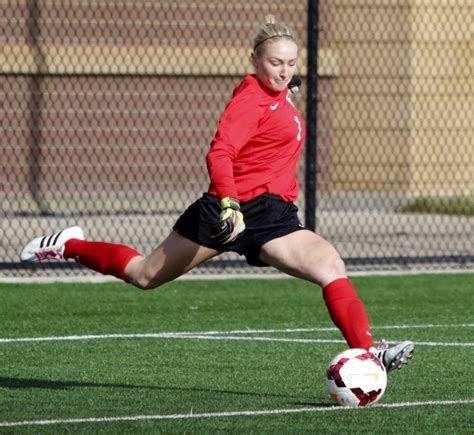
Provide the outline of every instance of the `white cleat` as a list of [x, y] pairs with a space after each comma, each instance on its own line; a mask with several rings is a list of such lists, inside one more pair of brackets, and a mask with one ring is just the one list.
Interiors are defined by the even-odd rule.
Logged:
[[384, 365], [388, 373], [395, 369], [400, 369], [404, 365], [408, 363], [408, 360], [412, 358], [414, 350], [414, 344], [410, 341], [405, 341], [397, 344], [389, 348], [385, 340], [381, 340], [377, 347], [370, 350], [372, 354], [378, 358]]
[[77, 239], [84, 240], [84, 231], [78, 226], [73, 226], [53, 234], [36, 238], [30, 241], [23, 249], [20, 254], [20, 258], [22, 262], [35, 262], [45, 260], [63, 260], [64, 244], [71, 239]]

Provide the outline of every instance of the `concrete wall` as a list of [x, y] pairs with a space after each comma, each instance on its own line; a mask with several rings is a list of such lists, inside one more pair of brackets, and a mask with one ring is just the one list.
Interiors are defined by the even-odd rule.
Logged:
[[334, 79], [332, 185], [336, 190], [356, 190], [402, 192], [410, 196], [429, 195], [445, 196], [468, 195], [474, 191], [473, 112], [474, 77], [472, 73], [474, 54], [474, 42], [472, 28], [474, 3], [470, 0], [447, 1], [443, 0], [337, 0], [320, 2], [330, 18], [325, 39], [329, 48], [335, 52], [338, 74]]

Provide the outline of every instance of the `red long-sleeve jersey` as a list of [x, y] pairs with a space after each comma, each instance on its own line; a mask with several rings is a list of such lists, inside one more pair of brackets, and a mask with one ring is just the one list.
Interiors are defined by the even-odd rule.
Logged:
[[234, 90], [232, 98], [221, 115], [216, 133], [207, 156], [207, 165], [210, 177], [209, 193], [216, 195], [220, 198], [231, 197], [244, 201], [248, 201], [265, 192], [276, 194], [286, 201], [295, 201], [298, 194], [298, 186], [296, 176], [297, 163], [305, 137], [304, 121], [291, 100], [288, 91], [274, 92], [262, 87], [254, 75], [248, 75]]

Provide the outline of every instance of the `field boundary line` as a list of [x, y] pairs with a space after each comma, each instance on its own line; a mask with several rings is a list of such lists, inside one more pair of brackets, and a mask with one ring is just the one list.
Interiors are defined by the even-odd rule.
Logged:
[[82, 341], [112, 339], [173, 339], [196, 340], [235, 341], [268, 341], [283, 342], [306, 343], [346, 343], [341, 339], [298, 339], [271, 337], [254, 337], [223, 335], [209, 335], [196, 333], [192, 334], [188, 333], [183, 334], [177, 333], [139, 333], [137, 334], [114, 334], [92, 335], [55, 336], [33, 337], [5, 338], [0, 338], [0, 344], [5, 343], [40, 342], [67, 341]]
[[[357, 412], [361, 410], [357, 408], [348, 408], [337, 406], [327, 406], [325, 407], [315, 407], [297, 408], [266, 410], [246, 411], [231, 411], [225, 412], [203, 413], [174, 414], [162, 415], [145, 415], [127, 416], [107, 417], [40, 420], [6, 421], [0, 422], [0, 427], [36, 426], [41, 425], [73, 424], [90, 423], [104, 423], [128, 421], [161, 420], [178, 420], [208, 418], [243, 417], [244, 416], [259, 416], [281, 414], [289, 414], [319, 412], [332, 412], [352, 410]], [[371, 407], [372, 409], [383, 408], [394, 408], [428, 406], [437, 406], [468, 405], [474, 403], [474, 399], [466, 400], [448, 400], [416, 402], [405, 402], [386, 404], [377, 404]]]
[[[193, 335], [197, 334], [202, 335], [213, 335], [236, 334], [245, 334], [268, 333], [288, 333], [311, 332], [328, 332], [339, 331], [339, 329], [335, 327], [309, 327], [307, 328], [288, 328], [266, 329], [245, 329], [225, 331], [205, 331], [201, 332], [197, 331], [173, 332], [173, 334]], [[435, 324], [393, 325], [371, 326], [371, 329], [404, 329], [447, 328], [455, 328], [474, 327], [474, 323], [464, 323], [460, 324]]]
[[[334, 332], [339, 331], [334, 327], [316, 327], [314, 328], [293, 328], [271, 329], [253, 329], [222, 331], [195, 331], [148, 333], [131, 333], [97, 334], [58, 336], [18, 337], [8, 337], [0, 338], [0, 344], [5, 343], [40, 342], [65, 341], [78, 341], [112, 339], [177, 339], [200, 340], [241, 341], [258, 341], [277, 342], [300, 343], [346, 343], [341, 339], [301, 338], [271, 337], [265, 336], [253, 336], [253, 334], [291, 333], [304, 332]], [[462, 324], [449, 324], [383, 325], [379, 327], [374, 327], [371, 329], [382, 329], [439, 328], [459, 328], [474, 327], [474, 324], [468, 323]], [[417, 345], [443, 347], [447, 346], [468, 347], [474, 346], [473, 342], [413, 342]], [[387, 340], [388, 344], [393, 341]]]
[[[333, 327], [309, 327], [307, 328], [287, 328], [265, 329], [244, 329], [224, 331], [213, 330], [205, 331], [179, 331], [152, 333], [138, 333], [92, 334], [61, 336], [16, 337], [8, 338], [9, 337], [0, 338], [0, 343], [30, 341], [55, 341], [105, 339], [112, 338], [155, 338], [183, 336], [193, 336], [247, 334], [274, 333], [288, 333], [311, 332], [337, 332], [339, 328]], [[398, 325], [390, 325], [372, 326], [371, 329], [408, 329], [453, 328], [470, 328], [474, 327], [474, 323], [463, 323], [461, 324], [430, 324]]]
[[[249, 337], [247, 336], [232, 336], [226, 335], [222, 336], [210, 335], [170, 335], [162, 338], [175, 339], [187, 339], [204, 340], [227, 341], [257, 341], [276, 342], [295, 343], [318, 344], [333, 344], [346, 343], [346, 341], [342, 339], [308, 339], [268, 337], [256, 336]], [[413, 343], [416, 345], [436, 347], [474, 347], [474, 342], [420, 342], [414, 341]], [[386, 343], [395, 345], [396, 341], [386, 340]]]

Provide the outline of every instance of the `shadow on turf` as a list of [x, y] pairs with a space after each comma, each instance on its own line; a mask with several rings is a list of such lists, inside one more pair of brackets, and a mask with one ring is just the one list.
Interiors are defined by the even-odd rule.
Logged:
[[[272, 393], [222, 390], [203, 388], [186, 388], [166, 386], [154, 386], [123, 384], [112, 384], [88, 382], [70, 381], [58, 381], [34, 379], [10, 378], [0, 377], [0, 388], [19, 389], [39, 388], [40, 389], [62, 389], [88, 387], [101, 388], [119, 388], [142, 389], [151, 389], [165, 391], [200, 392], [215, 394], [225, 394], [247, 396], [264, 397], [290, 399], [299, 399], [300, 397]], [[333, 404], [296, 401], [290, 403], [293, 405], [310, 406], [331, 406]]]
[[0, 377], [0, 388], [20, 389], [25, 388], [54, 389], [65, 389], [73, 387], [107, 387], [130, 388], [150, 388], [141, 386], [122, 384], [104, 384], [88, 382], [64, 381], [57, 381], [34, 379], [8, 378]]

